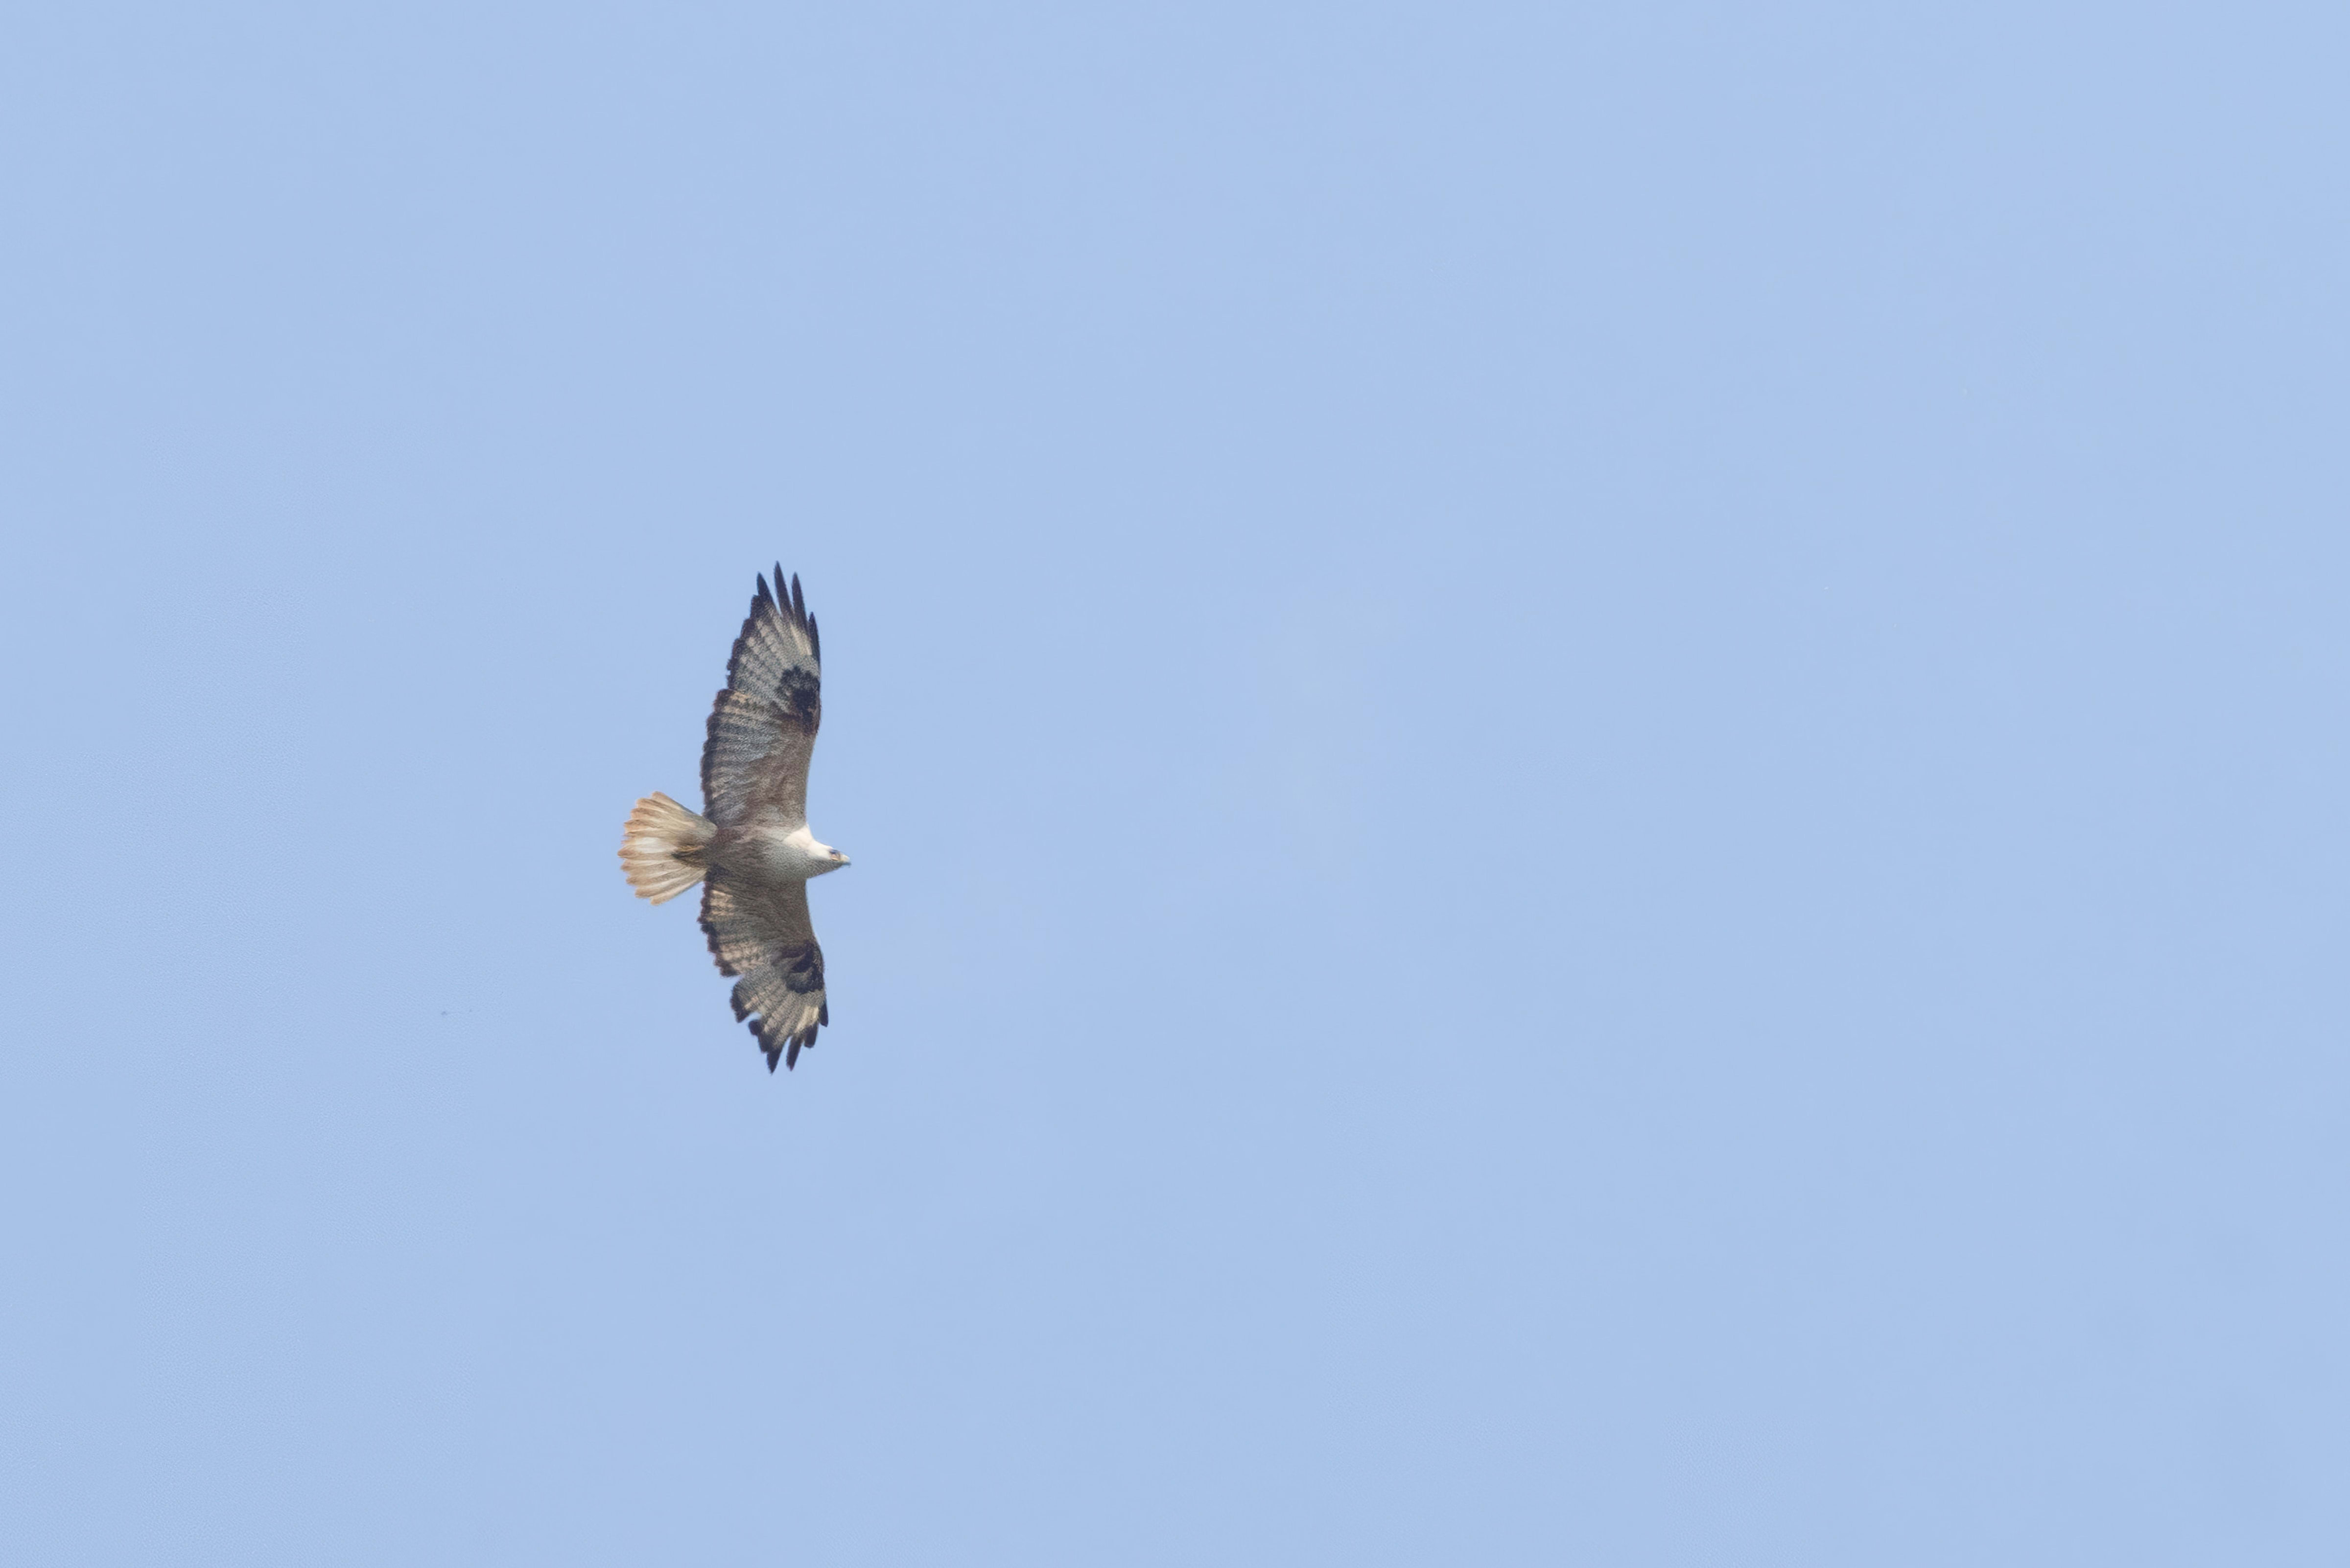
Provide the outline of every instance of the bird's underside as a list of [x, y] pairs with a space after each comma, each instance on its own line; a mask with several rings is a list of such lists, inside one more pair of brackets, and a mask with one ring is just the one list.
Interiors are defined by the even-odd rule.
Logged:
[[735, 1017], [748, 1023], [774, 1072], [779, 1059], [789, 1068], [829, 1022], [822, 951], [812, 930], [807, 880], [847, 863], [845, 857], [813, 839], [806, 824], [806, 778], [821, 715], [820, 643], [795, 576], [786, 597], [779, 566], [772, 593], [764, 575], [729, 661], [727, 685], [713, 701], [702, 762], [704, 811], [697, 815], [659, 793], [639, 801], [629, 817], [620, 852], [624, 871], [639, 896], [660, 904], [699, 883], [703, 888], [700, 922], [721, 973], [738, 978], [732, 995]]

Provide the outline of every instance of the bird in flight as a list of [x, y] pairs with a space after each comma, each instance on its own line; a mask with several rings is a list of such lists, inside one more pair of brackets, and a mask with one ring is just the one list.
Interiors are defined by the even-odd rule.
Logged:
[[702, 760], [702, 815], [657, 792], [638, 801], [628, 820], [619, 854], [625, 874], [638, 895], [658, 905], [702, 883], [701, 924], [722, 974], [739, 977], [731, 997], [737, 1021], [747, 1020], [773, 1073], [780, 1057], [789, 1068], [828, 1021], [823, 955], [814, 935], [806, 893], [809, 879], [849, 864], [847, 857], [814, 838], [806, 821], [806, 780], [820, 718], [820, 642], [795, 575], [786, 594], [779, 565], [772, 593], [764, 575], [730, 657], [726, 687], [715, 698]]

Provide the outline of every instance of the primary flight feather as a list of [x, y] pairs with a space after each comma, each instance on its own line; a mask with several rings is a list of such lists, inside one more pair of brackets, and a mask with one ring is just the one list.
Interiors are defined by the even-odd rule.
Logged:
[[748, 1021], [773, 1073], [779, 1059], [789, 1068], [828, 1021], [823, 956], [811, 927], [807, 880], [848, 864], [847, 857], [812, 837], [806, 818], [806, 779], [821, 714], [820, 641], [795, 575], [786, 595], [779, 565], [772, 593], [764, 575], [729, 660], [727, 686], [714, 700], [701, 763], [704, 815], [696, 815], [659, 792], [639, 801], [627, 822], [620, 854], [624, 872], [639, 896], [660, 904], [699, 883], [704, 886], [700, 922], [722, 974], [740, 977], [731, 995], [736, 1018]]

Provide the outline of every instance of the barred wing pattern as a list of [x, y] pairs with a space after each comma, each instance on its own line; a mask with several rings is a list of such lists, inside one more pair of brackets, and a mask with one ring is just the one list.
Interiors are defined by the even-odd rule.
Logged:
[[828, 1023], [822, 953], [814, 935], [804, 880], [755, 882], [722, 868], [712, 870], [704, 886], [700, 921], [722, 974], [741, 977], [731, 994], [736, 1020], [748, 1020], [773, 1073], [781, 1055], [793, 1067], [801, 1050], [814, 1044], [819, 1026]]
[[820, 649], [816, 623], [806, 612], [796, 576], [785, 597], [783, 574], [777, 566], [774, 594], [762, 575], [754, 605], [730, 655], [727, 688], [718, 695], [710, 716], [701, 769], [705, 815], [722, 829], [760, 823], [792, 828], [805, 825], [806, 779], [821, 714]]

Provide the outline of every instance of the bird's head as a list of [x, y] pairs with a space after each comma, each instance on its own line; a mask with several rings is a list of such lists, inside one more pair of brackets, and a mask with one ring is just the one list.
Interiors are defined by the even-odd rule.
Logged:
[[766, 837], [770, 867], [775, 875], [794, 877], [810, 877], [828, 873], [848, 864], [848, 857], [816, 839], [804, 823], [785, 834]]

